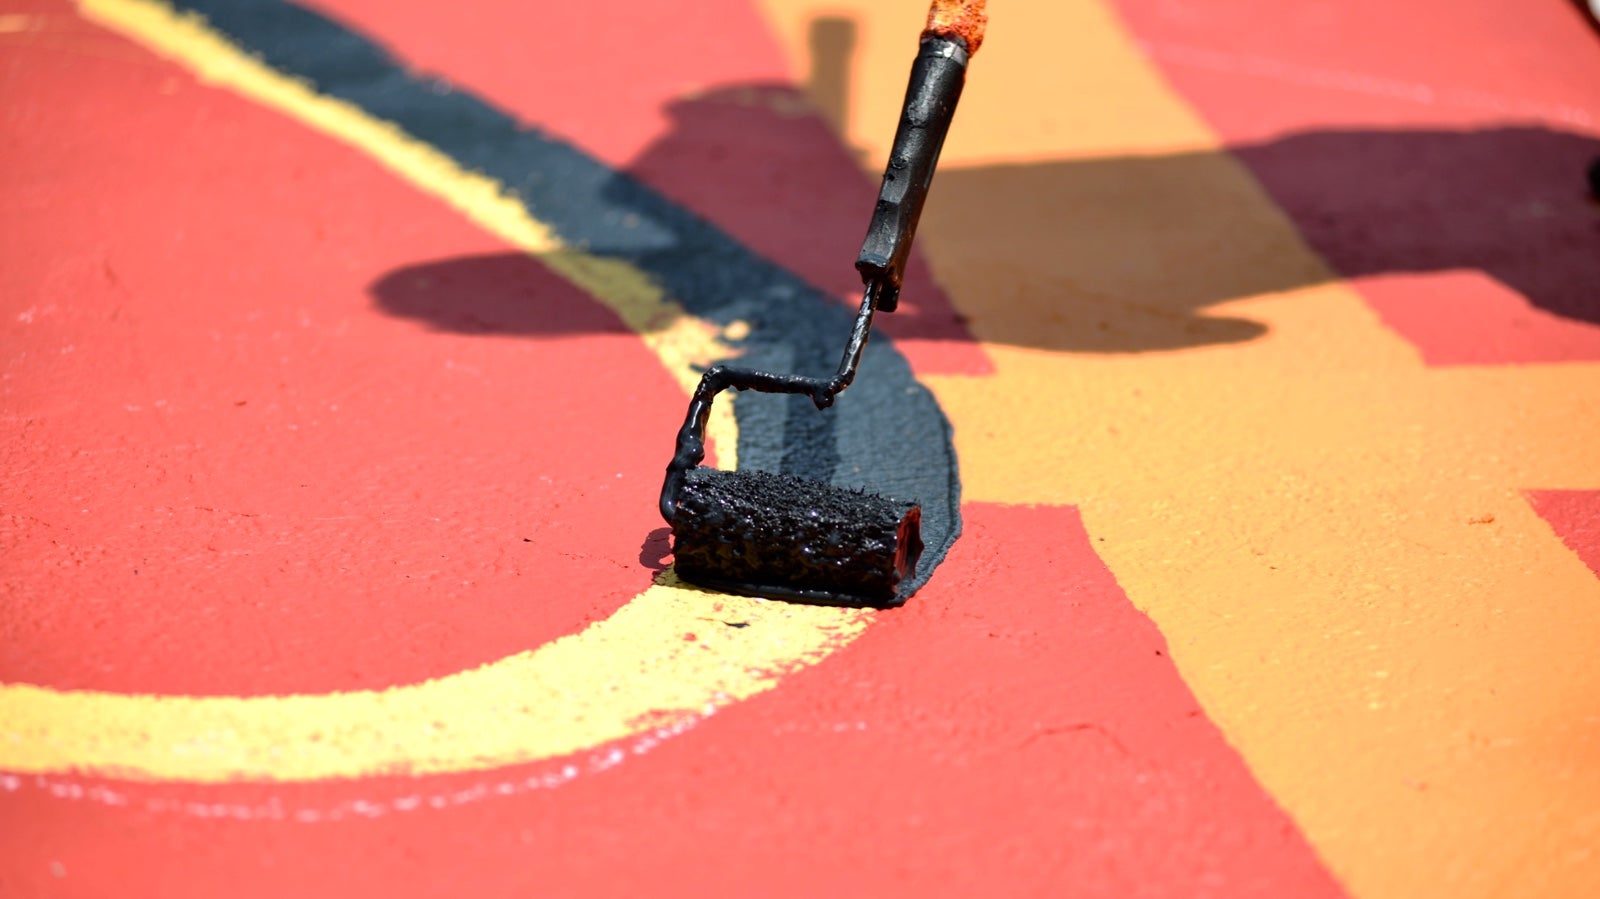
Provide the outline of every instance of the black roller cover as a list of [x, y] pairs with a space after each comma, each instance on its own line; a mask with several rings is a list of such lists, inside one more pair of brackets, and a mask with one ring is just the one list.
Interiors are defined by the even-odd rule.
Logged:
[[920, 509], [916, 504], [796, 477], [755, 470], [722, 471], [699, 466], [686, 473], [672, 523], [676, 572], [684, 581], [728, 592], [786, 596], [828, 604], [891, 607], [903, 601], [899, 590], [921, 556]]

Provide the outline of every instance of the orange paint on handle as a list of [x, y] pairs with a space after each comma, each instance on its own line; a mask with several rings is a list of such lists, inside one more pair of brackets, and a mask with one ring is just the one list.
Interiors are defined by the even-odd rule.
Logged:
[[970, 54], [976, 54], [983, 40], [987, 24], [986, 5], [987, 0], [935, 0], [930, 8], [926, 27], [923, 33], [924, 37], [958, 38], [964, 42]]

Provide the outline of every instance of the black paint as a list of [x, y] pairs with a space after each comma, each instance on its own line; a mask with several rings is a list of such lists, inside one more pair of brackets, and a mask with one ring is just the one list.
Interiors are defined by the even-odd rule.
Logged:
[[659, 511], [672, 526], [677, 574], [688, 582], [731, 592], [842, 605], [898, 606], [910, 595], [899, 593], [922, 553], [919, 505], [796, 477], [751, 470], [724, 472], [698, 467], [705, 457], [705, 430], [715, 396], [729, 388], [809, 397], [818, 410], [826, 410], [853, 381], [868, 339], [882, 284], [870, 281], [836, 372], [832, 377], [818, 378], [715, 365], [704, 374], [692, 398], [662, 488]]
[[677, 574], [690, 582], [734, 592], [837, 604], [900, 605], [917, 585], [908, 578], [921, 554], [920, 506], [870, 493], [757, 472], [748, 477], [698, 468], [705, 456], [705, 432], [714, 397], [726, 389], [806, 396], [823, 411], [853, 382], [878, 308], [894, 309], [915, 232], [963, 83], [967, 54], [959, 41], [925, 39], [913, 67], [900, 121], [876, 207], [856, 265], [865, 285], [862, 301], [837, 369], [829, 378], [716, 365], [705, 372], [694, 393], [663, 483], [659, 511], [673, 529]]
[[[175, 7], [203, 15], [213, 27], [278, 71], [311, 83], [319, 92], [350, 103], [444, 152], [464, 168], [498, 179], [565, 242], [596, 256], [624, 260], [649, 275], [689, 313], [722, 327], [739, 320], [750, 325], [750, 335], [735, 346], [743, 365], [770, 372], [825, 370], [837, 357], [839, 336], [852, 329], [852, 313], [786, 270], [755, 254], [719, 229], [631, 177], [440, 80], [411, 72], [367, 39], [311, 11], [279, 0], [176, 0]], [[959, 482], [948, 420], [889, 340], [879, 339], [860, 349], [861, 384], [824, 412], [795, 408], [786, 397], [749, 396], [736, 406], [741, 464], [754, 469], [772, 469], [827, 484], [911, 499], [921, 506], [921, 532], [926, 548], [912, 573], [898, 587], [902, 599], [927, 580], [960, 532]]]
[[916, 505], [791, 476], [753, 470], [723, 471], [698, 467], [686, 473], [677, 496], [677, 514], [673, 520], [675, 568], [679, 576], [690, 582], [731, 592], [837, 605], [890, 607], [905, 601], [899, 585], [914, 570], [921, 552], [919, 529], [920, 510]]
[[825, 410], [833, 404], [838, 394], [853, 382], [867, 342], [882, 287], [876, 283], [869, 283], [835, 374], [827, 379], [716, 364], [704, 373], [691, 399], [685, 421], [678, 434], [675, 453], [667, 468], [660, 500], [660, 511], [666, 521], [673, 524], [680, 516], [676, 501], [686, 475], [704, 460], [706, 426], [715, 396], [728, 389], [808, 396], [818, 410]]

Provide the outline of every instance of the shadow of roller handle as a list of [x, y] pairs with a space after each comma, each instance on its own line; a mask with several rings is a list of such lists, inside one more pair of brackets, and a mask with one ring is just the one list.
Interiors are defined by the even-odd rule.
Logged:
[[964, 85], [967, 62], [981, 44], [987, 23], [986, 0], [934, 0], [913, 66], [905, 99], [874, 212], [856, 264], [865, 284], [880, 284], [879, 310], [895, 312], [909, 253], [943, 145]]

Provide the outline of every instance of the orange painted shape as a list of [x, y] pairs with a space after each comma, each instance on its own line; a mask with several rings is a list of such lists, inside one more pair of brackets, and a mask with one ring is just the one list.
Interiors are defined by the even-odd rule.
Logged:
[[[943, 283], [996, 363], [992, 378], [935, 377], [931, 383], [955, 425], [965, 497], [1006, 503], [1077, 503], [1098, 549], [1133, 602], [1159, 624], [1198, 699], [1348, 888], [1363, 897], [1588, 895], [1600, 890], [1596, 720], [1580, 711], [1600, 689], [1590, 643], [1600, 628], [1600, 584], [1521, 499], [1527, 484], [1591, 490], [1600, 485], [1600, 368], [1589, 363], [1433, 369], [1311, 250], [1294, 223], [1146, 60], [1102, 3], [1011, 3], [994, 19], [985, 56], [976, 62], [920, 234]], [[898, 6], [860, 3], [848, 8], [860, 34], [850, 132], [877, 143], [872, 111]], [[766, 3], [797, 57], [813, 7], [801, 0]], [[1051, 46], [1071, 35], [1069, 61]]]

